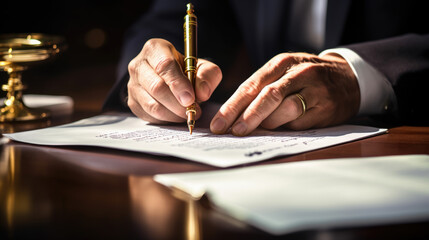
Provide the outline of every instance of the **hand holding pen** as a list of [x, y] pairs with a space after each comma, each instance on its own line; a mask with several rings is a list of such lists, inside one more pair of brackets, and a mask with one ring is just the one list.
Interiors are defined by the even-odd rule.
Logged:
[[[169, 41], [162, 39], [150, 39], [144, 45], [141, 51], [130, 63], [128, 68], [130, 76], [128, 84], [128, 105], [133, 113], [140, 118], [155, 124], [162, 124], [170, 122], [174, 122], [178, 123], [187, 121], [186, 108], [195, 103], [200, 103], [208, 100], [222, 79], [222, 74], [220, 68], [212, 62], [199, 58], [196, 67], [198, 69], [193, 86], [184, 72], [185, 58]], [[196, 115], [194, 116], [196, 121], [201, 115], [201, 110], [199, 104], [195, 104]]]

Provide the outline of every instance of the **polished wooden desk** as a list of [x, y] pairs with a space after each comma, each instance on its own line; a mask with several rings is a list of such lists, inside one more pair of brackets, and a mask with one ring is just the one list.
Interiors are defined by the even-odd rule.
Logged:
[[[24, 238], [51, 239], [86, 239], [90, 238], [105, 239], [352, 239], [429, 239], [429, 220], [424, 222], [367, 227], [323, 229], [311, 229], [282, 236], [272, 236], [257, 229], [235, 220], [210, 207], [208, 201], [194, 202], [177, 196], [167, 189], [151, 180], [154, 174], [163, 173], [211, 170], [216, 168], [172, 157], [162, 157], [100, 148], [78, 147], [54, 147], [36, 146], [9, 141], [1, 144], [0, 169], [0, 239], [20, 239]], [[429, 127], [413, 127], [403, 126], [390, 129], [388, 134], [297, 155], [270, 160], [258, 164], [272, 164], [286, 162], [345, 157], [362, 157], [404, 154], [429, 154]], [[97, 112], [75, 112], [71, 118], [28, 124], [2, 125], [2, 131], [18, 131], [24, 129], [54, 125], [93, 115]], [[196, 224], [198, 231], [192, 230], [188, 223]]]

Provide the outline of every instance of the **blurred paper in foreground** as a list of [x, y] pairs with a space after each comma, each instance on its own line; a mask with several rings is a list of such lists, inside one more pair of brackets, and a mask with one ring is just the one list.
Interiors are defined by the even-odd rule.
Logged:
[[375, 225], [379, 224], [402, 223], [429, 219], [429, 155], [404, 155], [367, 158], [359, 158], [320, 160], [258, 166], [235, 169], [201, 172], [156, 175], [154, 180], [169, 187], [173, 187], [181, 190], [196, 198], [206, 194], [215, 207], [228, 214], [272, 234], [284, 234], [302, 230], [311, 230], [325, 228]]

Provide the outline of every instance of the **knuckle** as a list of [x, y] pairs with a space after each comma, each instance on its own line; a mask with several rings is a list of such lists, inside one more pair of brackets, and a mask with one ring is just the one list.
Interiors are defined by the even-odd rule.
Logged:
[[141, 66], [143, 61], [146, 61], [146, 56], [151, 52], [158, 48], [160, 44], [160, 39], [154, 39], [154, 38], [147, 41], [146, 41], [140, 53], [135, 58], [130, 61], [128, 65], [128, 69], [130, 73], [137, 71], [140, 66]]
[[172, 70], [176, 65], [177, 63], [173, 56], [163, 56], [157, 64], [155, 68], [155, 72], [159, 75], [161, 76], [166, 74]]
[[266, 68], [267, 66], [268, 71], [272, 71], [271, 72], [277, 69], [281, 66], [283, 61], [282, 62], [282, 58], [281, 58], [277, 56], [275, 57], [271, 60], [268, 62]]
[[148, 112], [153, 116], [157, 116], [160, 115], [160, 110], [161, 112], [160, 108], [161, 109], [159, 104], [154, 102], [155, 101], [149, 101], [147, 107]]
[[157, 48], [159, 46], [159, 42], [158, 39], [154, 38], [152, 38], [145, 42], [144, 47], [143, 45], [143, 50], [141, 51], [150, 51]]
[[135, 79], [137, 78], [131, 77], [130, 77], [127, 83], [127, 85], [128, 91], [129, 91], [139, 86], [141, 84]]
[[160, 95], [164, 94], [166, 87], [163, 81], [160, 80], [156, 80], [152, 82], [149, 87], [150, 95], [153, 96], [162, 96]]
[[273, 103], [281, 102], [283, 100], [284, 96], [283, 92], [279, 88], [269, 85], [267, 86], [266, 86], [262, 89], [261, 93], [266, 100]]
[[[199, 76], [203, 79], [206, 79], [215, 78], [216, 82], [219, 82], [222, 78], [222, 72], [220, 68], [215, 64], [205, 64], [204, 69], [204, 71], [201, 71], [201, 76]], [[198, 72], [197, 73], [198, 75]]]
[[154, 113], [150, 113], [151, 109], [154, 109], [155, 112], [156, 110], [157, 112], [155, 104], [153, 107], [152, 104], [153, 100], [148, 103], [149, 104], [140, 105], [140, 103], [134, 99], [130, 97], [129, 97], [127, 101], [127, 104], [132, 113], [141, 119], [152, 123], [162, 123], [162, 121], [158, 120], [155, 115]]
[[293, 54], [287, 53], [279, 53], [281, 54], [277, 54], [274, 58], [273, 56], [274, 63], [275, 62], [278, 64], [280, 64], [288, 62], [288, 63], [295, 60], [295, 58]]
[[158, 90], [155, 94], [160, 97], [165, 96], [169, 94], [172, 94], [176, 96], [176, 99], [178, 95], [186, 86], [186, 82], [182, 81], [182, 79], [177, 77], [174, 77], [165, 82], [161, 82], [160, 86], [159, 86]]
[[272, 58], [267, 64], [267, 68], [271, 71], [275, 71], [275, 70], [288, 68], [289, 66], [295, 62], [295, 57], [294, 59], [293, 55], [286, 53], [281, 53]]
[[157, 101], [152, 99], [153, 100], [148, 100], [144, 106], [143, 107], [144, 111], [150, 116], [154, 118], [158, 119], [163, 116], [162, 109], [163, 111], [163, 106], [158, 103]]
[[130, 78], [127, 84], [128, 93], [129, 92], [133, 89], [133, 83], [131, 78]]
[[128, 107], [132, 110], [133, 110], [137, 107], [137, 103], [131, 98], [128, 98], [127, 103]]
[[222, 72], [220, 68], [220, 67], [215, 64], [212, 64], [210, 68], [211, 68], [211, 72], [213, 72], [214, 76], [216, 76], [219, 80], [222, 79]]
[[219, 111], [220, 112], [227, 118], [231, 116], [237, 116], [242, 113], [240, 112], [242, 111], [237, 105], [231, 104], [224, 104], [226, 105], [222, 105]]
[[130, 80], [127, 84], [128, 101], [128, 103], [131, 99], [135, 94], [137, 88]]
[[311, 72], [317, 74], [317, 76], [324, 73], [325, 69], [322, 65], [308, 62], [307, 63], [303, 63], [301, 67], [302, 71], [309, 72]]
[[134, 73], [136, 70], [138, 65], [138, 61], [137, 58], [135, 58], [131, 60], [128, 65], [128, 70], [130, 74]]
[[147, 65], [147, 60], [138, 56], [130, 61], [128, 64], [128, 71], [131, 78], [135, 78], [135, 80], [138, 80], [140, 73], [143, 73], [148, 64]]
[[265, 115], [262, 109], [258, 107], [254, 108], [248, 109], [248, 114], [245, 114], [256, 120], [260, 122], [261, 121], [265, 118]]
[[239, 90], [240, 94], [243, 96], [255, 97], [261, 90], [258, 84], [253, 81], [246, 81], [240, 85]]

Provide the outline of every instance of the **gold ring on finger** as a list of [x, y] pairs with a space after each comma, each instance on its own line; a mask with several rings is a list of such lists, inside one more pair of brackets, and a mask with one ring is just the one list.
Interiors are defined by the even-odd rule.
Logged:
[[307, 105], [306, 107], [306, 102], [304, 98], [300, 93], [298, 93], [294, 94], [297, 96], [300, 101], [302, 105], [302, 112], [300, 116], [298, 118], [302, 116], [306, 113]]

